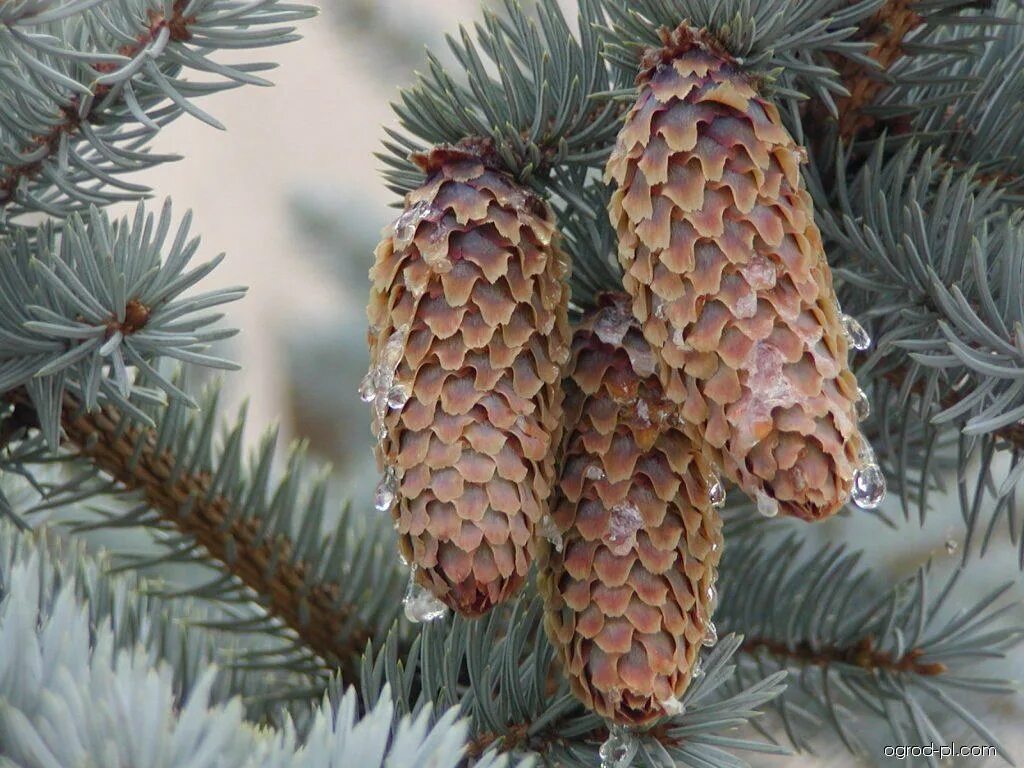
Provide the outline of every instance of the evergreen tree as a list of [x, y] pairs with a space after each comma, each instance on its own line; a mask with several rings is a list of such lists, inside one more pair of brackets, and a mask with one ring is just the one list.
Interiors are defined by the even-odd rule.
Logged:
[[[988, 744], [1008, 763], [1024, 756], [985, 716], [1011, 699], [1024, 629], [1019, 568], [1005, 569], [1007, 549], [1024, 568], [1024, 216], [1024, 8], [1013, 0], [579, 0], [575, 20], [554, 0], [502, 4], [449, 40], [450, 65], [433, 55], [394, 105], [401, 127], [387, 132], [380, 158], [400, 210], [375, 253], [369, 311], [371, 367], [359, 390], [371, 411], [381, 481], [374, 498], [339, 499], [327, 471], [300, 446], [280, 448], [273, 428], [254, 441], [244, 413], [227, 419], [203, 370], [235, 367], [217, 354], [226, 308], [245, 291], [202, 287], [219, 258], [200, 263], [188, 216], [154, 208], [132, 173], [175, 158], [152, 152], [151, 138], [180, 115], [220, 126], [198, 98], [240, 85], [262, 85], [269, 64], [229, 66], [221, 50], [287, 44], [311, 9], [279, 0], [0, 0], [0, 766], [594, 766], [739, 766], [803, 752], [847, 750], [880, 764], [883, 745]], [[961, 519], [943, 557], [919, 551], [914, 537], [949, 504]], [[871, 560], [883, 536], [902, 554], [898, 575]], [[872, 540], [846, 540], [848, 521], [869, 518]], [[112, 219], [108, 205], [138, 200], [135, 215]]]

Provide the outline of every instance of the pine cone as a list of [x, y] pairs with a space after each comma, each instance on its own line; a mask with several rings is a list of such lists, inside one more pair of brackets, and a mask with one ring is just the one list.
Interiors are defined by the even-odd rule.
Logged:
[[545, 626], [577, 696], [593, 711], [621, 725], [639, 725], [679, 711], [678, 699], [692, 680], [702, 642], [713, 634], [716, 569], [722, 546], [721, 520], [710, 498], [720, 486], [700, 453], [680, 428], [678, 406], [665, 398], [655, 370], [657, 361], [630, 310], [630, 297], [621, 294], [602, 296], [600, 308], [586, 317], [574, 336], [566, 388], [566, 437], [560, 462], [560, 479], [553, 503], [552, 544], [542, 545], [539, 583], [546, 605]]
[[405, 208], [376, 251], [369, 311], [372, 366], [366, 384], [374, 404], [378, 460], [386, 474], [378, 495], [378, 508], [392, 508], [403, 556], [415, 566], [415, 579], [456, 611], [478, 616], [514, 593], [524, 580], [531, 564], [534, 528], [546, 508], [554, 476], [553, 446], [558, 444], [562, 414], [561, 369], [568, 355], [566, 261], [554, 242], [553, 213], [543, 201], [467, 151], [439, 148], [419, 160], [429, 178], [422, 187], [407, 196]]
[[777, 511], [808, 520], [824, 519], [839, 510], [850, 495], [862, 441], [857, 425], [858, 386], [847, 362], [848, 346], [811, 200], [799, 174], [805, 154], [782, 125], [777, 108], [763, 98], [730, 58], [704, 33], [684, 26], [664, 36], [665, 48], [647, 54], [639, 98], [627, 118], [607, 167], [607, 178], [618, 183], [609, 211], [618, 230], [625, 285], [647, 338], [663, 360], [661, 375], [668, 396], [681, 405], [695, 440], [702, 440], [710, 457], [769, 515]]

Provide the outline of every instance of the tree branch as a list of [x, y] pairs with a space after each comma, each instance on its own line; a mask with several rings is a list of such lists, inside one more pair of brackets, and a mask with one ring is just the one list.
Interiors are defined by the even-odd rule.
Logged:
[[[1009, 443], [1017, 450], [1024, 450], [1024, 422], [1018, 422], [994, 430], [992, 434]], [[908, 371], [906, 366], [901, 366], [883, 373], [881, 377], [897, 388], [902, 387]], [[955, 390], [949, 389], [938, 402], [943, 409], [948, 409], [956, 405], [962, 397]], [[919, 379], [911, 389], [911, 393], [919, 396], [923, 394], [924, 384]]]
[[[281, 535], [270, 537], [261, 531], [263, 521], [233, 514], [230, 502], [221, 494], [211, 494], [212, 478], [208, 472], [187, 473], [177, 466], [173, 454], [156, 451], [153, 431], [126, 424], [119, 413], [109, 406], [87, 414], [73, 397], [65, 396], [62, 423], [68, 442], [97, 467], [128, 490], [139, 491], [164, 520], [181, 533], [195, 538], [221, 565], [257, 594], [264, 609], [293, 630], [306, 646], [332, 666], [341, 667], [346, 684], [358, 684], [358, 658], [372, 634], [357, 617], [355, 606], [339, 604], [340, 584], [328, 582], [307, 583], [309, 564], [292, 558], [293, 542]], [[22, 389], [13, 398], [18, 405], [30, 402]]]
[[924, 18], [913, 9], [914, 0], [888, 0], [870, 17], [862, 25], [859, 33], [855, 39], [873, 44], [867, 55], [880, 66], [877, 70], [853, 59], [836, 57], [834, 61], [839, 73], [841, 81], [851, 95], [837, 98], [839, 132], [844, 141], [850, 141], [861, 131], [875, 126], [877, 120], [865, 112], [866, 108], [876, 102], [881, 92], [886, 88], [885, 73], [903, 54], [903, 44], [907, 36], [924, 23]]
[[[81, 95], [72, 95], [67, 104], [60, 107], [56, 120], [48, 131], [35, 137], [22, 151], [21, 155], [37, 157], [30, 162], [6, 166], [0, 173], [0, 206], [6, 205], [15, 198], [18, 187], [22, 180], [36, 177], [41, 173], [46, 162], [58, 153], [63, 137], [78, 135], [83, 123], [97, 120], [100, 112], [98, 106], [111, 87], [104, 84], [95, 84], [90, 88], [93, 98], [85, 114], [80, 114]], [[170, 41], [185, 42], [191, 39], [190, 25], [196, 22], [195, 17], [184, 15], [189, 0], [175, 0], [170, 17], [154, 9], [148, 11], [148, 24], [133, 43], [121, 47], [117, 53], [129, 58], [135, 58], [158, 38], [164, 29], [168, 30]], [[105, 63], [93, 65], [97, 72], [104, 74], [116, 71], [116, 65]]]
[[869, 636], [850, 647], [831, 646], [827, 645], [815, 648], [805, 640], [792, 647], [784, 642], [758, 637], [750, 637], [744, 641], [741, 650], [754, 656], [763, 650], [778, 658], [803, 665], [826, 666], [838, 663], [856, 666], [869, 671], [885, 670], [890, 672], [915, 674], [930, 677], [941, 675], [948, 670], [943, 663], [920, 661], [925, 651], [915, 648], [896, 658], [891, 652], [874, 649], [874, 638]]

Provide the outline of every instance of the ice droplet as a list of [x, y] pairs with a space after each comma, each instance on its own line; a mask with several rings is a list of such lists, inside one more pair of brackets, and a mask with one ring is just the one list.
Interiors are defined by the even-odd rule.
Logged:
[[584, 478], [595, 481], [605, 479], [606, 475], [605, 471], [597, 464], [589, 464], [584, 471]]
[[677, 716], [685, 713], [685, 707], [681, 701], [676, 697], [673, 696], [659, 703], [667, 716]]
[[600, 764], [601, 768], [626, 768], [637, 749], [636, 738], [633, 733], [622, 726], [612, 724], [609, 729], [609, 736], [599, 749]]
[[720, 509], [724, 507], [726, 502], [726, 490], [719, 477], [712, 475], [708, 480], [708, 495], [711, 505], [716, 509]]
[[637, 531], [641, 528], [643, 521], [638, 508], [630, 502], [626, 501], [611, 507], [606, 540], [612, 553], [618, 555], [623, 555], [629, 552], [635, 542]]
[[953, 555], [959, 550], [959, 545], [957, 541], [953, 539], [948, 539], [945, 543], [945, 549], [948, 555]]
[[407, 590], [403, 601], [404, 613], [409, 621], [415, 623], [429, 622], [444, 617], [448, 609], [440, 600], [427, 589], [418, 583], [415, 578], [415, 567], [411, 573]]
[[402, 212], [394, 224], [394, 231], [393, 246], [395, 251], [403, 251], [411, 244], [419, 225], [434, 209], [432, 204], [427, 201], [419, 201], [411, 208]]
[[693, 665], [691, 673], [691, 680], [696, 680], [704, 676], [704, 672], [702, 658], [698, 655]]
[[708, 621], [705, 629], [705, 633], [702, 639], [702, 645], [706, 647], [713, 647], [718, 641], [718, 634], [716, 624], [712, 621]]
[[653, 316], [660, 320], [665, 320], [667, 315], [666, 302], [661, 297], [655, 294], [652, 297]]
[[870, 416], [871, 410], [871, 404], [864, 390], [859, 388], [858, 391], [858, 397], [854, 405], [855, 413], [858, 421], [864, 421]]
[[374, 496], [374, 508], [381, 512], [385, 512], [390, 511], [394, 504], [396, 499], [398, 487], [398, 482], [397, 475], [393, 467], [388, 467], [376, 488]]
[[692, 347], [686, 342], [684, 331], [680, 328], [675, 328], [672, 337], [672, 343], [681, 351], [691, 351]]
[[377, 389], [374, 372], [372, 369], [364, 377], [361, 381], [359, 387], [359, 395], [362, 402], [367, 403], [373, 402], [377, 396]]
[[779, 509], [779, 505], [778, 501], [762, 491], [758, 490], [755, 494], [758, 512], [766, 518], [772, 518], [778, 515]]
[[758, 302], [756, 294], [752, 292], [745, 294], [737, 299], [733, 308], [733, 311], [736, 317], [742, 319], [751, 318], [755, 316], [757, 312]]
[[636, 412], [640, 423], [645, 426], [650, 426], [651, 423], [650, 418], [650, 410], [646, 400], [641, 398], [636, 405]]
[[612, 346], [620, 346], [634, 320], [631, 312], [623, 303], [617, 302], [601, 309], [598, 319], [594, 326], [594, 331], [601, 341]]
[[851, 316], [843, 313], [840, 317], [843, 327], [844, 333], [850, 345], [855, 349], [861, 351], [867, 350], [871, 345], [871, 338], [863, 327], [856, 319]]
[[[713, 613], [717, 607], [718, 603], [718, 593], [717, 589], [714, 585], [710, 585], [707, 589], [706, 592], [708, 607], [708, 612]], [[717, 548], [717, 544], [713, 548]]]
[[873, 453], [868, 453], [866, 462], [854, 472], [852, 497], [855, 504], [862, 509], [875, 509], [881, 504], [886, 494], [886, 479], [879, 465], [875, 463]]
[[550, 542], [557, 552], [563, 552], [564, 542], [562, 535], [550, 514], [544, 514], [541, 519], [538, 526], [538, 533]]
[[395, 384], [387, 391], [387, 406], [391, 409], [400, 409], [409, 401], [410, 394], [407, 388], [401, 384]]

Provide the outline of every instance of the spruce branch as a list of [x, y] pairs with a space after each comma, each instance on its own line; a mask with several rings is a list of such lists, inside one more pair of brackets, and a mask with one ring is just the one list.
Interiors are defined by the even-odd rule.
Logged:
[[[34, 768], [53, 766], [103, 765], [108, 768], [202, 768], [214, 761], [225, 768], [299, 768], [356, 763], [365, 768], [424, 765], [457, 768], [465, 755], [468, 726], [456, 707], [440, 713], [427, 706], [414, 717], [403, 717], [385, 688], [372, 708], [361, 710], [356, 692], [337, 685], [296, 724], [286, 717], [278, 727], [254, 727], [238, 695], [259, 691], [239, 684], [257, 676], [219, 667], [207, 634], [190, 622], [204, 616], [152, 600], [131, 576], [104, 574], [102, 563], [75, 547], [67, 549], [45, 532], [25, 536], [0, 522], [0, 764]], [[475, 763], [480, 768], [508, 768], [508, 759], [493, 752]], [[275, 684], [266, 677], [260, 681], [263, 690]]]
[[[542, 606], [532, 590], [508, 604], [504, 604], [475, 622], [458, 616], [450, 623], [435, 622], [425, 626], [407, 650], [400, 635], [393, 633], [377, 651], [371, 648], [364, 657], [361, 690], [366, 706], [372, 706], [383, 689], [389, 688], [402, 711], [415, 713], [430, 705], [434, 710], [459, 703], [471, 722], [470, 756], [493, 751], [541, 755], [548, 764], [579, 768], [590, 768], [598, 762], [597, 751], [608, 735], [607, 725], [570, 694], [567, 681], [554, 664], [554, 651], [540, 627]], [[735, 751], [785, 754], [782, 748], [733, 733], [760, 715], [760, 707], [782, 693], [784, 673], [776, 672], [750, 684], [726, 690], [733, 674], [742, 637], [730, 635], [706, 652], [703, 662], [704, 674], [692, 683], [681, 701], [685, 711], [638, 735], [636, 763], [655, 766], [696, 765], [718, 768], [739, 768], [749, 765]]]
[[730, 546], [726, 548], [721, 571], [721, 604], [715, 618], [726, 631], [742, 626], [748, 633], [734, 685], [739, 685], [783, 668], [790, 671], [793, 683], [772, 706], [794, 748], [811, 751], [820, 727], [829, 727], [852, 753], [863, 750], [854, 724], [861, 720], [882, 720], [893, 738], [909, 735], [910, 743], [923, 743], [940, 736], [948, 722], [958, 719], [1008, 756], [984, 723], [955, 702], [959, 691], [972, 690], [998, 694], [1013, 692], [1014, 686], [1000, 677], [980, 674], [971, 667], [984, 659], [1003, 658], [1024, 639], [1024, 627], [1007, 618], [1020, 604], [1007, 599], [1009, 584], [967, 603], [954, 602], [963, 568], [942, 579], [927, 564], [909, 579], [887, 588], [877, 583], [860, 563], [861, 555], [836, 545], [812, 551], [794, 534], [766, 542], [762, 522], [738, 529], [730, 524]]
[[[14, 199], [18, 186], [25, 180], [37, 178], [43, 171], [46, 162], [56, 155], [64, 141], [78, 137], [83, 124], [101, 119], [99, 105], [112, 88], [108, 83], [97, 80], [84, 97], [76, 92], [59, 110], [55, 120], [46, 132], [33, 137], [31, 142], [21, 148], [19, 155], [34, 158], [24, 163], [7, 165], [0, 172], [0, 207]], [[119, 54], [129, 59], [135, 59], [161, 39], [166, 42], [179, 43], [188, 42], [192, 36], [191, 27], [196, 21], [196, 17], [185, 13], [189, 5], [188, 0], [174, 0], [169, 15], [155, 8], [148, 11], [148, 22], [137, 35], [136, 40], [117, 49]], [[116, 65], [104, 63], [97, 66], [98, 71], [107, 73], [116, 72]]]
[[373, 633], [361, 623], [355, 607], [339, 601], [340, 586], [327, 580], [310, 583], [308, 563], [294, 557], [294, 544], [283, 535], [266, 536], [264, 521], [240, 517], [232, 511], [231, 501], [217, 490], [217, 479], [208, 471], [188, 472], [170, 452], [159, 450], [155, 432], [132, 425], [111, 406], [91, 413], [83, 413], [79, 402], [66, 395], [61, 424], [68, 441], [99, 468], [129, 490], [141, 491], [146, 501], [181, 533], [194, 538], [208, 553], [260, 597], [266, 610], [293, 630], [307, 646], [328, 663], [340, 665], [348, 679], [355, 679], [353, 664]]
[[[288, 23], [311, 16], [313, 9], [280, 1], [247, 4], [229, 0], [134, 0], [114, 6], [84, 2], [69, 4], [75, 14], [47, 3], [23, 4], [23, 11], [0, 23], [0, 151], [0, 211], [8, 221], [33, 210], [61, 217], [86, 207], [146, 196], [148, 187], [124, 180], [121, 176], [177, 157], [150, 153], [147, 142], [165, 125], [185, 112], [219, 129], [224, 126], [194, 103], [194, 98], [243, 84], [270, 85], [256, 73], [272, 67], [266, 64], [226, 65], [209, 57], [221, 48], [260, 48], [297, 39]], [[182, 76], [190, 70], [213, 76], [201, 81]]]
[[[215, 396], [206, 398], [203, 410], [197, 413], [181, 402], [154, 409], [155, 427], [147, 427], [109, 405], [88, 413], [73, 395], [64, 396], [62, 426], [70, 453], [63, 456], [78, 466], [73, 479], [51, 486], [35, 477], [39, 467], [53, 462], [41, 445], [26, 437], [2, 466], [29, 479], [42, 498], [35, 511], [64, 507], [80, 498], [111, 498], [112, 505], [99, 516], [71, 522], [79, 529], [139, 527], [150, 530], [165, 552], [155, 556], [121, 557], [127, 567], [145, 571], [154, 566], [175, 562], [213, 565], [220, 574], [210, 582], [164, 593], [226, 605], [238, 603], [259, 605], [259, 616], [241, 623], [279, 637], [285, 643], [274, 659], [238, 657], [237, 663], [276, 666], [304, 672], [340, 668], [348, 681], [355, 680], [354, 665], [368, 640], [383, 634], [396, 618], [405, 577], [391, 555], [390, 527], [364, 524], [346, 513], [331, 532], [322, 530], [328, 502], [326, 475], [312, 482], [307, 479], [303, 452], [292, 452], [283, 478], [274, 486], [270, 484], [271, 467], [277, 462], [273, 434], [263, 441], [248, 467], [240, 458], [244, 418], [226, 433], [222, 449], [214, 448], [219, 415]], [[23, 389], [8, 395], [20, 408], [32, 403]], [[124, 492], [132, 492], [125, 503], [112, 503]], [[217, 629], [233, 630], [232, 622], [219, 622]]]
[[[158, 370], [160, 358], [170, 358], [209, 367], [231, 369], [236, 365], [208, 352], [211, 344], [232, 337], [236, 331], [218, 326], [223, 314], [211, 311], [244, 296], [245, 288], [224, 288], [197, 294], [190, 290], [213, 270], [223, 257], [192, 267], [200, 240], [189, 237], [190, 213], [175, 227], [169, 202], [154, 217], [140, 203], [133, 216], [115, 222], [94, 207], [85, 217], [75, 213], [58, 229], [45, 225], [31, 236], [24, 230], [0, 244], [5, 279], [0, 285], [0, 392], [23, 386], [29, 389], [41, 427], [52, 447], [57, 447], [60, 406], [65, 391], [72, 391], [89, 409], [107, 401], [145, 421], [148, 417], [137, 403], [177, 399], [194, 404], [191, 398]], [[144, 377], [149, 388], [140, 385]]]

